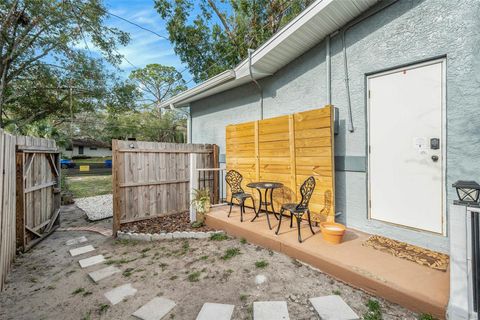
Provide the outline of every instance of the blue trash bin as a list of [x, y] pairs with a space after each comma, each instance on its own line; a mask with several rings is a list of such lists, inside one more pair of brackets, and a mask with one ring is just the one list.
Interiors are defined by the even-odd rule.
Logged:
[[112, 160], [105, 160], [104, 163], [104, 167], [107, 168], [112, 168]]

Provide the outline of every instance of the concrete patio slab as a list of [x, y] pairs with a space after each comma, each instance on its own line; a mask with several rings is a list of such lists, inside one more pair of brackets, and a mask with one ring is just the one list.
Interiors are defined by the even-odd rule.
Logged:
[[200, 312], [197, 316], [196, 320], [213, 320], [211, 319], [220, 320], [230, 320], [232, 316], [234, 308], [234, 305], [225, 304], [209, 303], [204, 303]]
[[[240, 238], [244, 238], [249, 242], [282, 253], [306, 263], [353, 286], [364, 290], [419, 313], [428, 313], [438, 318], [444, 318], [449, 297], [449, 269], [445, 272], [426, 267], [418, 264], [363, 245], [370, 235], [353, 229], [348, 229], [341, 244], [333, 245], [323, 241], [321, 232], [315, 226], [316, 234], [312, 235], [308, 228], [308, 223], [302, 226], [303, 243], [298, 242], [296, 228], [289, 229], [289, 223], [282, 223], [279, 235], [268, 229], [265, 216], [261, 216], [253, 222], [248, 221], [255, 216], [248, 208], [244, 217], [245, 221], [241, 224], [239, 209], [232, 211], [232, 215], [228, 219], [228, 206], [211, 207], [210, 213], [206, 217], [206, 224], [213, 229], [224, 230], [229, 234]], [[277, 221], [273, 219], [273, 226], [276, 227]]]
[[120, 269], [117, 268], [113, 266], [108, 266], [108, 267], [95, 271], [91, 272], [88, 274], [93, 281], [97, 283], [102, 280], [112, 275], [120, 272]]
[[176, 304], [172, 300], [160, 297], [155, 297], [132, 314], [134, 316], [140, 319], [145, 320], [160, 320], [173, 309]]
[[330, 296], [325, 296], [321, 297], [311, 298], [309, 300], [315, 309], [322, 320], [356, 320], [360, 319], [358, 316], [339, 295], [332, 295]]
[[87, 242], [88, 240], [85, 236], [81, 236], [81, 237], [70, 239], [66, 241], [66, 245], [68, 245], [68, 246], [77, 244]]
[[253, 302], [253, 320], [289, 320], [289, 317], [287, 303], [284, 301], [264, 301], [260, 302]]
[[96, 249], [91, 245], [86, 245], [88, 246], [78, 247], [80, 248], [71, 249], [70, 252], [71, 256], [76, 256], [93, 251]]
[[78, 261], [81, 267], [82, 268], [86, 268], [97, 264], [105, 261], [105, 259], [103, 255], [98, 255], [83, 259]]
[[137, 291], [137, 289], [133, 288], [130, 282], [121, 286], [115, 288], [105, 293], [104, 295], [111, 304], [114, 305], [124, 300], [126, 297], [135, 295]]

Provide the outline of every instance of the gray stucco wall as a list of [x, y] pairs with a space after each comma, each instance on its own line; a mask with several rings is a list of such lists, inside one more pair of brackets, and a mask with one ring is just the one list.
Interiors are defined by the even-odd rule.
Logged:
[[[480, 2], [476, 0], [451, 1], [447, 0], [429, 0], [419, 1], [401, 0], [391, 6], [351, 28], [346, 34], [351, 101], [355, 131], [350, 133], [346, 127], [347, 111], [347, 98], [344, 77], [341, 34], [331, 38], [332, 102], [340, 111], [340, 131], [335, 140], [335, 156], [342, 165], [337, 167], [336, 178], [336, 197], [337, 211], [344, 213], [340, 219], [350, 227], [369, 232], [383, 235], [445, 252], [448, 252], [448, 237], [414, 231], [367, 219], [366, 124], [366, 74], [445, 55], [447, 62], [447, 202], [451, 203], [455, 196], [451, 184], [458, 179], [480, 179], [480, 61]], [[327, 103], [326, 84], [325, 42], [322, 42], [271, 77], [262, 80], [261, 84], [264, 89], [264, 118], [323, 107]], [[220, 146], [221, 154], [225, 152], [225, 125], [259, 119], [259, 96], [255, 86], [248, 84], [243, 86], [196, 102], [191, 104], [193, 143], [215, 143]]]

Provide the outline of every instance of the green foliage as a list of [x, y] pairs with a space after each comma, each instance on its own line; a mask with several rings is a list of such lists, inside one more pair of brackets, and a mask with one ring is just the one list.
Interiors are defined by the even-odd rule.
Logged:
[[139, 89], [143, 92], [144, 102], [147, 102], [149, 106], [156, 106], [171, 97], [187, 89], [182, 74], [173, 67], [156, 64], [148, 64], [143, 68], [132, 71], [130, 75], [130, 79], [136, 81], [139, 85]]
[[215, 233], [210, 236], [210, 240], [215, 241], [219, 241], [228, 240], [228, 236], [224, 233]]
[[204, 226], [204, 222], [202, 221], [196, 221], [192, 223], [191, 226], [193, 228], [199, 228], [203, 226]]
[[101, 304], [98, 308], [98, 313], [101, 314], [105, 313], [110, 307], [110, 305], [106, 304]]
[[[129, 35], [115, 28], [104, 26], [106, 12], [101, 0], [69, 1], [27, 1], [5, 0], [0, 2], [0, 15], [2, 23], [0, 27], [0, 78], [0, 126], [6, 125], [11, 131], [22, 133], [33, 129], [31, 124], [44, 119], [50, 119], [54, 127], [64, 122], [71, 114], [95, 109], [99, 102], [106, 102], [111, 92], [110, 86], [118, 81], [113, 74], [106, 71], [105, 62], [117, 66], [122, 58], [115, 48], [125, 45], [129, 42]], [[95, 46], [101, 56], [93, 57], [88, 51], [88, 42]], [[71, 109], [69, 106], [71, 96], [73, 101]]]
[[421, 314], [418, 318], [418, 320], [434, 320], [437, 319], [432, 316], [433, 315], [427, 314]]
[[[240, 0], [226, 0], [219, 3], [213, 0], [155, 0], [155, 7], [160, 15], [166, 22], [170, 40], [174, 45], [175, 52], [188, 66], [196, 81], [202, 81], [225, 70], [234, 66], [247, 56], [247, 49], [252, 48], [257, 48], [310, 4], [313, 0], [260, 0], [256, 1]], [[191, 12], [199, 12], [196, 16], [192, 16]]]
[[196, 271], [191, 273], [188, 275], [188, 281], [193, 282], [198, 282], [200, 278], [201, 274], [201, 272], [200, 271]]
[[261, 269], [265, 268], [270, 264], [267, 261], [263, 260], [258, 260], [260, 261], [256, 261], [255, 264], [256, 268], [260, 268]]
[[81, 287], [76, 289], [71, 293], [74, 295], [85, 292], [85, 289]]
[[248, 294], [240, 294], [240, 301], [245, 302], [246, 302], [249, 296]]
[[127, 270], [126, 268], [122, 274], [124, 275], [122, 276], [129, 277], [130, 277], [134, 271], [134, 268], [127, 268]]
[[236, 256], [241, 254], [241, 252], [239, 248], [230, 248], [226, 250], [224, 254], [221, 258], [223, 260], [229, 260]]
[[368, 309], [368, 311], [363, 315], [363, 319], [366, 320], [382, 320], [383, 318], [380, 304], [377, 300], [369, 299], [366, 305]]

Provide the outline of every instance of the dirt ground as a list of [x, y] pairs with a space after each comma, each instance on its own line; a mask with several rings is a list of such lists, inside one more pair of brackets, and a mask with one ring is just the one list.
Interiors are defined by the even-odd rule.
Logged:
[[[361, 316], [367, 312], [366, 304], [371, 299], [376, 299], [380, 302], [383, 319], [416, 319], [416, 315], [401, 307], [376, 298], [351, 287], [284, 255], [270, 251], [234, 238], [211, 240], [170, 240], [155, 242], [116, 241], [96, 233], [72, 231], [57, 231], [29, 252], [18, 257], [9, 276], [5, 291], [0, 294], [0, 319], [134, 319], [129, 315], [155, 296], [163, 296], [175, 301], [177, 305], [165, 319], [195, 319], [204, 302], [235, 304], [233, 319], [252, 319], [252, 302], [266, 300], [286, 300], [291, 319], [318, 319], [308, 301], [310, 297], [338, 294]], [[97, 284], [90, 280], [86, 273], [106, 266], [101, 264], [82, 270], [76, 261], [97, 254], [103, 254], [107, 259], [106, 264], [118, 266], [123, 272], [103, 280]], [[137, 294], [114, 306], [110, 306], [103, 294], [115, 287], [129, 282], [138, 290]], [[83, 235], [90, 239], [87, 243], [79, 245], [92, 244], [98, 250], [78, 257], [71, 257], [68, 252], [73, 246], [65, 246], [66, 240]], [[85, 220], [82, 212], [72, 206], [68, 212], [62, 214], [62, 227], [92, 225]], [[266, 283], [256, 286], [254, 279], [260, 273], [268, 278]], [[95, 224], [110, 227], [111, 220], [103, 220]]]

